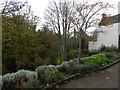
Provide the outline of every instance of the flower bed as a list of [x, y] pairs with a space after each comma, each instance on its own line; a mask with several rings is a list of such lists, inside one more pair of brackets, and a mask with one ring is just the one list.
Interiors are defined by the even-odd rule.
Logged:
[[42, 88], [49, 85], [53, 84], [53, 83], [61, 81], [70, 76], [78, 73], [82, 73], [95, 70], [95, 69], [99, 69], [99, 68], [107, 65], [112, 61], [108, 59], [105, 54], [96, 54], [98, 55], [93, 55], [89, 57], [81, 58], [85, 61], [84, 64], [80, 64], [78, 60], [74, 60], [66, 61], [63, 62], [59, 65], [51, 65], [45, 66], [45, 65], [37, 67], [35, 71], [23, 70], [19, 70], [18, 72], [14, 73], [10, 73], [3, 75], [1, 80], [2, 80], [2, 86], [3, 84], [2, 88], [4, 89], [13, 88]]

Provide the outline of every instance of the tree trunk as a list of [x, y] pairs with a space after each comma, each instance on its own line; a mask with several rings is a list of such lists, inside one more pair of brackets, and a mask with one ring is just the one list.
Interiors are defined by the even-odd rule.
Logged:
[[81, 60], [81, 50], [82, 52], [81, 46], [82, 42], [81, 44], [82, 40], [82, 34], [80, 29], [78, 37], [79, 41], [79, 45], [78, 54], [78, 60], [80, 64], [84, 64], [84, 62], [85, 61]]
[[61, 33], [59, 28], [58, 34], [59, 44], [59, 48], [60, 52], [59, 50], [59, 54], [62, 58], [63, 51], [62, 53], [62, 38]]
[[63, 58], [66, 62], [67, 58], [67, 49], [66, 36], [66, 31], [64, 29], [63, 38]]

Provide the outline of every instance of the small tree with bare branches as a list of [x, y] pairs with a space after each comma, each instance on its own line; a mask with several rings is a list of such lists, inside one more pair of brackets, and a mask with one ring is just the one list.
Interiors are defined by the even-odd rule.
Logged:
[[82, 60], [80, 59], [81, 49], [81, 44], [82, 32], [86, 32], [89, 28], [98, 26], [98, 24], [100, 20], [99, 16], [101, 11], [104, 10], [109, 10], [107, 9], [112, 8], [112, 5], [108, 4], [110, 3], [105, 3], [98, 1], [94, 3], [92, 3], [89, 1], [87, 1], [83, 2], [85, 1], [81, 2], [80, 3], [75, 5], [76, 7], [75, 6], [75, 11], [74, 11], [75, 13], [71, 18], [72, 23], [75, 25], [76, 31], [77, 29], [79, 33], [78, 35], [79, 43], [78, 58], [78, 59], [80, 62], [81, 64]]
[[61, 55], [65, 61], [67, 58], [67, 43], [66, 39], [69, 33], [71, 26], [72, 23], [69, 18], [72, 16], [72, 12], [74, 8], [73, 9], [74, 3], [63, 0], [64, 1], [57, 2], [59, 3], [52, 1], [54, 2], [51, 2], [47, 10], [46, 11], [45, 15], [46, 23], [49, 27], [50, 28], [55, 32], [58, 33], [58, 37], [60, 42]]

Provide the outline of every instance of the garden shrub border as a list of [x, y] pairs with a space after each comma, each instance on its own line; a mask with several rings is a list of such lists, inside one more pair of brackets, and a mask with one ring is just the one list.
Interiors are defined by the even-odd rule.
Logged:
[[70, 81], [80, 77], [86, 74], [88, 74], [94, 72], [100, 71], [108, 68], [120, 62], [120, 58], [119, 60], [117, 60], [113, 62], [106, 66], [102, 67], [98, 68], [100, 69], [95, 69], [91, 71], [79, 73], [72, 75], [68, 77], [63, 80], [56, 83], [54, 83], [51, 85], [47, 86], [43, 88], [44, 90], [49, 89], [53, 89], [58, 87], [59, 85], [64, 84], [70, 82]]
[[[97, 71], [102, 70], [111, 66], [115, 64], [120, 61], [120, 60], [118, 60], [114, 62], [102, 67], [99, 67], [95, 68], [93, 67], [95, 63], [94, 62], [92, 67], [90, 68], [92, 69], [88, 69], [84, 70], [84, 68], [82, 72], [81, 70], [82, 70], [81, 68], [80, 72], [72, 73], [74, 74], [70, 73], [72, 74], [68, 73], [71, 75], [67, 75], [69, 76], [65, 78], [65, 76], [63, 79], [59, 80], [55, 81], [57, 82], [52, 82], [47, 84], [47, 82], [44, 86], [40, 87], [39, 86], [38, 84], [37, 89], [38, 87], [41, 89], [53, 88], [57, 86], [58, 85], [68, 82], [76, 78], [80, 78], [79, 77], [84, 75], [87, 74]], [[44, 71], [45, 74], [45, 71], [43, 69], [45, 68], [46, 69], [47, 67], [48, 74], [49, 72], [51, 77], [51, 75], [54, 76], [55, 75], [53, 74], [55, 73], [50, 71], [54, 69], [58, 71], [59, 74], [59, 69], [60, 68], [53, 65], [49, 65], [47, 66], [43, 65], [43, 66], [41, 66], [37, 67], [35, 71], [24, 70], [21, 70], [17, 72], [23, 71], [26, 72], [25, 77], [26, 77], [27, 72], [31, 73], [32, 72], [37, 73], [37, 77], [39, 77], [39, 72], [36, 71], [39, 67], [40, 68], [40, 72], [41, 74], [41, 69], [42, 69], [42, 73]], [[78, 64], [80, 62], [76, 59], [75, 59], [73, 60], [72, 60], [64, 62], [60, 65], [57, 66], [61, 66], [62, 64], [66, 64], [68, 66], [73, 67], [69, 65], [72, 64], [76, 64], [74, 63]], [[86, 61], [83, 66], [85, 65], [86, 68], [87, 63]], [[62, 76], [62, 73], [65, 73], [63, 72], [60, 73]], [[13, 74], [7, 73], [11, 75], [10, 76]], [[39, 80], [36, 80], [37, 83]], [[103, 54], [99, 54], [97, 55], [101, 55]], [[95, 67], [98, 65], [96, 63], [96, 66]], [[18, 73], [16, 72], [17, 73], [12, 73], [14, 74]], [[30, 75], [29, 79], [31, 77]], [[54, 78], [53, 76], [53, 80], [54, 80]], [[91, 63], [90, 66], [92, 65]], [[48, 79], [50, 78], [49, 76]], [[90, 63], [89, 61], [88, 63]], [[40, 67], [44, 67], [42, 68]], [[71, 72], [73, 72], [72, 70]], [[7, 75], [6, 73], [5, 75]], [[88, 65], [89, 67], [89, 64]]]
[[37, 72], [28, 70], [20, 70], [14, 73], [8, 73], [2, 76], [2, 84], [1, 82], [2, 86], [2, 89], [5, 90], [15, 88], [22, 88], [20, 87], [24, 88], [28, 88], [26, 87], [33, 88], [34, 88], [36, 84], [38, 75], [37, 76]]

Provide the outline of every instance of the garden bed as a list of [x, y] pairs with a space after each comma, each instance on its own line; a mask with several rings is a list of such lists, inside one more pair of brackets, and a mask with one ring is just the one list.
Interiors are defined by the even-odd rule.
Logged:
[[55, 88], [59, 88], [59, 85], [68, 83], [69, 82], [75, 79], [77, 79], [87, 74], [88, 74], [102, 70], [106, 69], [120, 62], [120, 58], [119, 60], [117, 60], [110, 64], [106, 66], [102, 67], [101, 68], [90, 71], [86, 72], [80, 73], [75, 74], [68, 77], [63, 80], [53, 84], [45, 87], [44, 89], [52, 89], [53, 90]]
[[94, 55], [87, 57], [81, 59], [84, 60], [84, 64], [80, 64], [78, 60], [76, 59], [68, 61], [65, 61], [63, 62], [59, 65], [51, 65], [45, 66], [45, 65], [37, 67], [35, 71], [23, 70], [19, 70], [18, 72], [14, 73], [8, 73], [2, 76], [1, 78], [3, 86], [3, 90], [5, 90], [9, 88], [40, 88], [45, 89], [50, 88], [54, 88], [60, 84], [67, 83], [67, 82], [72, 80], [73, 79], [78, 78], [86, 74], [97, 71], [101, 70], [110, 66], [120, 61], [114, 61], [116, 62], [112, 63], [111, 59], [110, 59], [104, 54], [96, 54], [98, 55]]

